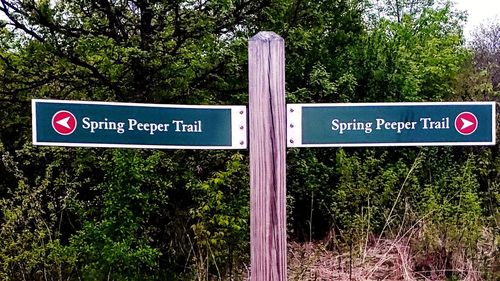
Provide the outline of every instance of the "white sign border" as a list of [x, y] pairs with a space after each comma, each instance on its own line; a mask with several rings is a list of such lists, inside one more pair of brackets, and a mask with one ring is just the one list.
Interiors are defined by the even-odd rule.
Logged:
[[[214, 150], [218, 149], [222, 150], [229, 149], [246, 149], [248, 141], [247, 134], [247, 111], [246, 106], [240, 105], [200, 105], [168, 104], [135, 103], [113, 102], [91, 101], [57, 100], [49, 99], [31, 99], [32, 113], [32, 145], [69, 147], [85, 147], [108, 148], [123, 148], [156, 149], [209, 149]], [[203, 109], [231, 109], [231, 134], [232, 142], [231, 146], [198, 146], [176, 145], [156, 145], [116, 144], [91, 143], [47, 142], [40, 142], [37, 140], [36, 119], [36, 103], [80, 104], [107, 105], [114, 105], [136, 107], [176, 108]]]
[[[383, 103], [315, 103], [307, 104], [303, 103], [293, 104], [287, 104], [287, 148], [328, 147], [363, 147], [412, 146], [473, 146], [496, 145], [496, 102], [481, 102], [405, 102]], [[327, 107], [335, 106], [339, 107], [356, 106], [416, 106], [418, 105], [490, 105], [492, 112], [492, 142], [427, 142], [383, 143], [345, 143], [323, 144], [302, 144], [302, 107]]]

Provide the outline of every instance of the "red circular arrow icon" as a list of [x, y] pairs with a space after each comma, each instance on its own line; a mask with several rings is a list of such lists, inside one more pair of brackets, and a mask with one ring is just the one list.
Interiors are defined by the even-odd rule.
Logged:
[[77, 125], [77, 122], [75, 117], [71, 112], [63, 110], [62, 110], [55, 113], [52, 118], [52, 126], [53, 128], [58, 134], [63, 135], [68, 135], [72, 134], [75, 130]]
[[455, 128], [460, 134], [465, 135], [469, 135], [475, 132], [477, 128], [478, 124], [478, 121], [476, 117], [473, 113], [469, 112], [462, 112], [456, 117], [455, 122]]

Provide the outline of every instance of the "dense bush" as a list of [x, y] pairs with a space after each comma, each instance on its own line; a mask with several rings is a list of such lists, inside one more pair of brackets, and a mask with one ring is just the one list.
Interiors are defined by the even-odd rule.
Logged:
[[[249, 258], [249, 185], [247, 152], [229, 151], [148, 150], [34, 147], [31, 143], [29, 99], [38, 98], [164, 103], [213, 104], [247, 104], [247, 39], [260, 30], [273, 30], [286, 39], [287, 102], [390, 102], [403, 101], [498, 100], [499, 95], [488, 71], [497, 67], [484, 68], [485, 62], [464, 46], [461, 31], [462, 16], [449, 5], [433, 5], [432, 1], [410, 1], [402, 7], [388, 0], [378, 10], [365, 1], [330, 0], [312, 1], [89, 1], [85, 0], [55, 1], [4, 0], [0, 10], [7, 16], [0, 32], [0, 155], [0, 278], [6, 280], [174, 280], [238, 279], [245, 276]], [[498, 206], [500, 202], [500, 159], [498, 145], [491, 147], [289, 149], [288, 154], [288, 239], [299, 241], [325, 239], [338, 251], [385, 237], [414, 239], [414, 252], [441, 260], [440, 269], [447, 269], [458, 256], [473, 259], [486, 278], [494, 279], [492, 254], [480, 256], [483, 245], [498, 243]], [[436, 265], [427, 259], [416, 262], [421, 269]]]

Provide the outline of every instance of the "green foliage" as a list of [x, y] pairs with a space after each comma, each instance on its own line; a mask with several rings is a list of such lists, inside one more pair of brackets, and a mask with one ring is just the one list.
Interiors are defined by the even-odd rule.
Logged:
[[[456, 161], [453, 161], [450, 154], [446, 153], [440, 157], [443, 167], [435, 169], [429, 176], [433, 179], [431, 182], [424, 184], [425, 187], [422, 192], [422, 198], [419, 212], [429, 218], [423, 219], [430, 222], [431, 227], [440, 227], [439, 234], [453, 242], [445, 241], [447, 247], [460, 246], [464, 245], [468, 247], [476, 245], [482, 229], [480, 200], [479, 195], [479, 185], [475, 173], [476, 168], [474, 166], [476, 159], [475, 155], [470, 155], [465, 161], [457, 165]], [[436, 246], [432, 242], [426, 244], [430, 247]], [[475, 246], [469, 249], [474, 251]], [[428, 229], [431, 233], [434, 230]]]
[[403, 17], [401, 22], [393, 22], [382, 19], [364, 38], [364, 47], [359, 49], [361, 53], [357, 56], [359, 68], [358, 75], [361, 96], [356, 97], [356, 101], [439, 101], [450, 98], [454, 93], [452, 85], [463, 64], [471, 54], [461, 46], [462, 40], [461, 33], [456, 18], [449, 8], [445, 7], [439, 10], [426, 10], [417, 18], [407, 15]]
[[[0, 28], [0, 155], [0, 278], [7, 280], [152, 280], [239, 279], [243, 264], [248, 263], [249, 222], [248, 158], [238, 152], [218, 151], [154, 151], [32, 147], [30, 140], [30, 98], [39, 98], [164, 103], [215, 104], [245, 104], [247, 100], [247, 40], [259, 30], [272, 30], [286, 38], [287, 98], [289, 102], [369, 102], [471, 100], [494, 99], [498, 97], [491, 70], [479, 65], [478, 56], [464, 47], [461, 28], [462, 16], [448, 4], [433, 5], [435, 1], [382, 1], [383, 7], [371, 7], [367, 1], [348, 0], [294, 1], [289, 0], [259, 1], [210, 0], [206, 1], [92, 1], [84, 0], [50, 1], [16, 0], [6, 2], [0, 8], [6, 17]], [[498, 239], [498, 232], [484, 238], [498, 228], [500, 196], [500, 168], [499, 146], [488, 148], [452, 148], [289, 149], [287, 163], [288, 215], [289, 236], [291, 240], [321, 239], [331, 232], [338, 243], [353, 245], [373, 234], [397, 237], [406, 233], [422, 242], [416, 250], [427, 253], [444, 251], [446, 257], [462, 251], [472, 258], [478, 248]], [[491, 271], [494, 262], [490, 257], [481, 265], [485, 272]]]
[[[243, 158], [242, 154], [234, 154], [227, 163], [224, 171], [215, 172], [213, 176], [205, 181], [192, 183], [188, 187], [192, 193], [195, 205], [189, 210], [194, 223], [191, 227], [194, 234], [194, 241], [192, 251], [194, 261], [197, 268], [197, 280], [205, 280], [211, 273], [219, 278], [225, 273], [228, 278], [237, 272], [237, 266], [246, 259], [249, 251], [248, 241], [249, 237], [249, 211], [248, 166], [242, 162]], [[228, 268], [218, 268], [224, 264]], [[242, 180], [241, 175], [246, 175]]]
[[[414, 224], [418, 225], [417, 231], [413, 230], [414, 240], [413, 249], [417, 256], [423, 257], [416, 260], [416, 267], [425, 270], [430, 268], [443, 272], [450, 278], [465, 278], [461, 273], [453, 272], [454, 264], [469, 260], [476, 268], [480, 268], [483, 273], [490, 272], [494, 263], [490, 260], [492, 252], [487, 245], [494, 245], [496, 239], [488, 234], [489, 228], [487, 222], [489, 215], [485, 215], [480, 181], [481, 177], [478, 165], [478, 156], [471, 152], [459, 156], [452, 150], [438, 150], [434, 149], [427, 152], [420, 172], [426, 177], [420, 177], [421, 193], [413, 203], [417, 211], [418, 221]], [[429, 168], [431, 163], [440, 163], [440, 165]], [[481, 259], [489, 259], [481, 262], [477, 262]]]
[[100, 199], [101, 208], [80, 209], [82, 218], [86, 218], [81, 229], [71, 238], [70, 247], [85, 264], [81, 265], [83, 278], [91, 280], [111, 278], [115, 280], [146, 280], [152, 271], [158, 270], [158, 260], [161, 253], [158, 249], [151, 245], [149, 234], [149, 221], [152, 214], [158, 207], [155, 203], [153, 197], [168, 187], [165, 181], [158, 181], [156, 168], [161, 158], [159, 152], [143, 158], [139, 151], [121, 150], [114, 150], [109, 162], [102, 165], [105, 172], [104, 181], [101, 186], [95, 187], [102, 192]]
[[[399, 189], [408, 189], [407, 185], [411, 185], [405, 179], [410, 172], [411, 166], [406, 163], [401, 159], [389, 161], [389, 157], [387, 152], [369, 151], [363, 154], [363, 159], [356, 153], [348, 156], [344, 150], [337, 151], [338, 183], [332, 195], [332, 201], [330, 204], [330, 208], [335, 220], [335, 225], [342, 225], [350, 234], [350, 239], [361, 239], [362, 233], [354, 234], [353, 231], [363, 231], [366, 227], [377, 233], [382, 231], [386, 220], [392, 220], [389, 207], [393, 204], [398, 203], [394, 214], [404, 214], [404, 204], [395, 201], [398, 197]], [[386, 206], [382, 209], [378, 206]], [[415, 162], [419, 161], [418, 157]]]
[[296, 2], [282, 1], [287, 3], [278, 8], [277, 14], [271, 14], [274, 25], [268, 29], [273, 30], [282, 30], [281, 35], [286, 39], [287, 79], [287, 99], [291, 102], [343, 102], [351, 100], [354, 95], [357, 84], [353, 62], [364, 31], [362, 16], [362, 1], [325, 0], [323, 1], [300, 1]]
[[[61, 149], [46, 148], [38, 150], [27, 144], [23, 149], [19, 150], [12, 154], [2, 148], [0, 152], [2, 156], [2, 166], [5, 170], [8, 182], [14, 183], [8, 185], [3, 182], [0, 186], [4, 188], [0, 204], [1, 213], [0, 244], [0, 276], [5, 279], [27, 279], [36, 280], [44, 278], [63, 278], [73, 275], [76, 263], [76, 256], [64, 248], [65, 241], [69, 234], [73, 233], [72, 222], [75, 218], [71, 209], [78, 196], [78, 189], [93, 183], [83, 171], [90, 162], [80, 161], [74, 161], [74, 156], [66, 153], [60, 153]], [[50, 160], [49, 164], [44, 166], [43, 170], [38, 168], [46, 160]], [[76, 155], [80, 156], [84, 155], [85, 151], [77, 151]]]

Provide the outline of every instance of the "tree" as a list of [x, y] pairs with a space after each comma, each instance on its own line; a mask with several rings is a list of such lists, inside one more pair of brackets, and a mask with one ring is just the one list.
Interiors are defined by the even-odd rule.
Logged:
[[500, 21], [491, 21], [481, 25], [472, 33], [472, 37], [469, 43], [470, 48], [474, 51], [474, 60], [473, 60], [475, 68], [481, 71], [486, 71], [490, 76], [494, 91], [500, 91]]
[[[7, 277], [32, 279], [51, 278], [141, 278], [162, 279], [234, 275], [248, 255], [248, 181], [245, 157], [235, 152], [203, 151], [119, 151], [99, 149], [64, 149], [31, 147], [29, 100], [35, 98], [162, 103], [221, 104], [246, 104], [247, 39], [260, 30], [273, 30], [289, 39], [290, 77], [303, 77], [306, 82], [322, 57], [329, 56], [333, 58], [327, 65], [333, 69], [343, 63], [338, 54], [347, 55], [353, 38], [362, 31], [361, 10], [354, 2], [345, 0], [303, 1], [281, 0], [242, 1], [238, 0], [180, 1], [135, 0], [131, 1], [87, 0], [54, 1], [22, 0], [7, 1], [1, 0], [0, 10], [7, 17], [0, 37], [0, 81], [2, 85], [0, 110], [5, 118], [0, 121], [0, 140], [3, 144], [0, 185], [2, 216], [0, 273]], [[302, 87], [297, 80], [292, 89]], [[334, 76], [342, 77], [340, 69]]]
[[425, 9], [418, 17], [407, 14], [403, 16], [400, 22], [382, 19], [378, 23], [364, 38], [363, 47], [359, 48], [357, 77], [358, 84], [357, 99], [365, 101], [437, 101], [448, 99], [454, 95], [453, 83], [461, 69], [463, 63], [467, 60], [469, 53], [461, 46], [462, 40], [459, 15], [455, 14], [449, 6], [438, 9]]
[[[138, 1], [44, 1], [25, 0], [21, 1], [2, 1], [0, 9], [8, 18], [7, 26], [25, 39], [32, 50], [32, 60], [37, 60], [31, 79], [18, 81], [28, 86], [53, 85], [61, 97], [81, 97], [82, 93], [91, 94], [88, 98], [129, 101], [158, 102], [178, 101], [191, 102], [209, 102], [204, 95], [206, 88], [231, 91], [230, 86], [218, 84], [218, 75], [224, 75], [223, 71], [234, 71], [235, 53], [226, 51], [240, 43], [239, 38], [246, 35], [253, 22], [252, 15], [269, 5], [266, 1], [213, 1], [193, 2], [175, 1], [167, 3], [146, 0]], [[13, 83], [12, 79], [3, 82]], [[241, 30], [238, 26], [247, 27]]]
[[[0, 2], [0, 10], [7, 18], [1, 34], [0, 59], [0, 80], [3, 86], [0, 96], [2, 158], [0, 186], [1, 226], [0, 275], [4, 277], [38, 279], [42, 276], [61, 279], [83, 277], [91, 278], [157, 278], [194, 274], [194, 256], [190, 250], [211, 240], [195, 240], [196, 233], [192, 226], [204, 224], [211, 226], [212, 216], [191, 215], [204, 202], [194, 198], [200, 191], [186, 186], [197, 186], [211, 178], [214, 173], [227, 170], [225, 164], [234, 152], [147, 151], [121, 152], [110, 150], [39, 148], [30, 146], [30, 98], [42, 98], [136, 102], [211, 104], [240, 103], [245, 100], [245, 75], [246, 39], [270, 4], [266, 1], [46, 1], [21, 0]], [[246, 257], [245, 250], [233, 245], [245, 245], [246, 236], [231, 234], [241, 232], [230, 224], [220, 235], [236, 236], [234, 243], [221, 245], [215, 261], [210, 257], [210, 275], [230, 247], [235, 251], [224, 262]], [[219, 213], [219, 204], [235, 205], [226, 212], [238, 210], [249, 204], [241, 198], [220, 197], [211, 208], [202, 212]], [[213, 193], [217, 194], [229, 186], [241, 186], [241, 192], [248, 192], [246, 177], [240, 176], [229, 183], [218, 184]], [[242, 211], [236, 223], [241, 224], [246, 212]], [[156, 163], [153, 167], [143, 163]]]
[[[289, 102], [340, 102], [437, 101], [461, 99], [457, 84], [471, 53], [462, 46], [461, 17], [447, 5], [435, 7], [431, 1], [385, 1], [384, 12], [367, 23], [370, 11], [365, 0], [206, 0], [95, 0], [0, 0], [0, 11], [7, 16], [0, 30], [0, 192], [0, 278], [35, 280], [56, 279], [175, 280], [238, 279], [248, 258], [248, 160], [244, 152], [222, 151], [113, 150], [109, 149], [32, 147], [31, 140], [29, 100], [36, 98], [162, 103], [215, 104], [247, 104], [247, 40], [259, 30], [273, 30], [286, 39], [287, 79], [287, 98]], [[496, 172], [492, 168], [496, 155], [477, 150], [478, 157], [461, 149], [359, 149], [290, 149], [288, 156], [289, 234], [292, 239], [322, 238], [332, 227], [341, 231], [340, 243], [355, 243], [355, 237], [366, 237], [366, 231], [382, 231], [386, 218], [391, 227], [412, 218], [389, 215], [392, 209], [404, 211], [407, 205], [394, 201], [402, 185], [405, 203], [419, 212], [451, 201], [434, 222], [465, 222], [479, 213], [476, 191], [490, 181], [498, 187]], [[462, 235], [460, 224], [450, 228]], [[464, 177], [449, 178], [458, 174], [462, 168]], [[472, 233], [477, 233], [473, 225], [467, 224]]]
[[444, 1], [428, 0], [373, 0], [375, 1], [370, 1], [379, 19], [382, 18], [387, 18], [396, 22], [401, 23], [405, 15], [410, 16], [415, 18], [419, 16], [424, 10], [429, 9], [437, 8], [438, 6], [442, 6]]

